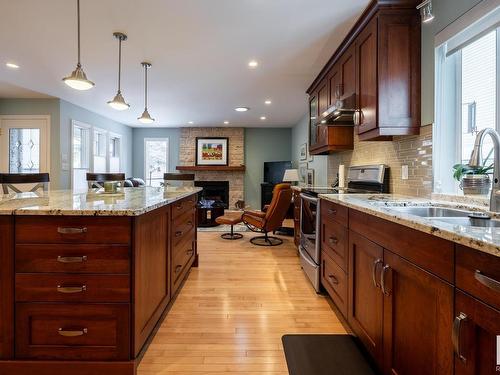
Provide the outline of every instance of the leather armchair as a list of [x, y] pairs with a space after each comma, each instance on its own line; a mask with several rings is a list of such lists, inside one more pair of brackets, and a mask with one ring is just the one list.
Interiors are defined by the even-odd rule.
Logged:
[[255, 245], [264, 246], [273, 246], [280, 245], [283, 241], [277, 237], [269, 236], [267, 232], [272, 232], [281, 227], [282, 223], [286, 216], [292, 197], [291, 185], [286, 183], [281, 183], [274, 187], [272, 200], [265, 211], [245, 211], [243, 214], [242, 219], [245, 224], [251, 228], [255, 228], [263, 232], [264, 236], [253, 237], [250, 241]]

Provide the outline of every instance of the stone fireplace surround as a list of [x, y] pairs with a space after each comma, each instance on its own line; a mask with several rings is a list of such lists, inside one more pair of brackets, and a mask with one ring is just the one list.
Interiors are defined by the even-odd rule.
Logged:
[[[179, 164], [182, 166], [195, 166], [196, 140], [197, 137], [229, 137], [228, 166], [239, 166], [244, 164], [244, 128], [220, 127], [215, 128], [193, 127], [181, 128], [179, 151]], [[239, 200], [244, 200], [244, 178], [245, 172], [241, 171], [195, 171], [195, 180], [200, 181], [229, 181], [229, 208], [235, 208], [235, 203]]]

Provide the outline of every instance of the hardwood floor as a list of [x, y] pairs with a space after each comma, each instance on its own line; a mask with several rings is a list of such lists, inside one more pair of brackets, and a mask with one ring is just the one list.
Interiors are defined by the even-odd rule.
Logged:
[[302, 272], [292, 237], [284, 237], [284, 244], [276, 247], [258, 247], [250, 244], [249, 239], [254, 233], [244, 233], [244, 239], [233, 241], [221, 240], [218, 232], [201, 232], [197, 235], [200, 258], [199, 267], [192, 270], [186, 282], [138, 368], [138, 375], [189, 374], [288, 374], [280, 337], [287, 333], [345, 333], [344, 329], [324, 296], [317, 295]]

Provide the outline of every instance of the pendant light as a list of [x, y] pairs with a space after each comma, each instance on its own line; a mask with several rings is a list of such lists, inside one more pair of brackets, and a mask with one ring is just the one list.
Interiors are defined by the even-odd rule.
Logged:
[[113, 99], [113, 100], [107, 102], [109, 106], [116, 110], [122, 111], [127, 109], [131, 106], [127, 103], [126, 103], [121, 93], [121, 46], [122, 42], [127, 40], [127, 35], [120, 32], [116, 32], [112, 34], [119, 40], [119, 50], [118, 73], [118, 88], [117, 93]]
[[78, 46], [78, 60], [76, 68], [69, 76], [64, 78], [63, 81], [70, 87], [77, 90], [86, 90], [91, 89], [95, 85], [92, 81], [88, 80], [85, 73], [82, 68], [80, 58], [80, 0], [77, 0], [77, 24]]
[[150, 115], [147, 108], [147, 72], [150, 67], [151, 67], [151, 63], [147, 62], [143, 62], [140, 64], [144, 67], [145, 77], [145, 107], [144, 111], [141, 116], [137, 119], [142, 123], [146, 123], [144, 124], [152, 123], [155, 121]]

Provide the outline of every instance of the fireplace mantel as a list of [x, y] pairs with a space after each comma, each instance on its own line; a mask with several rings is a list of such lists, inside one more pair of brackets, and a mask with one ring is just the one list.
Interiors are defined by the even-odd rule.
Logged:
[[239, 172], [244, 172], [246, 168], [245, 165], [240, 165], [238, 166], [178, 166], [177, 165], [176, 170], [181, 171], [214, 171]]

